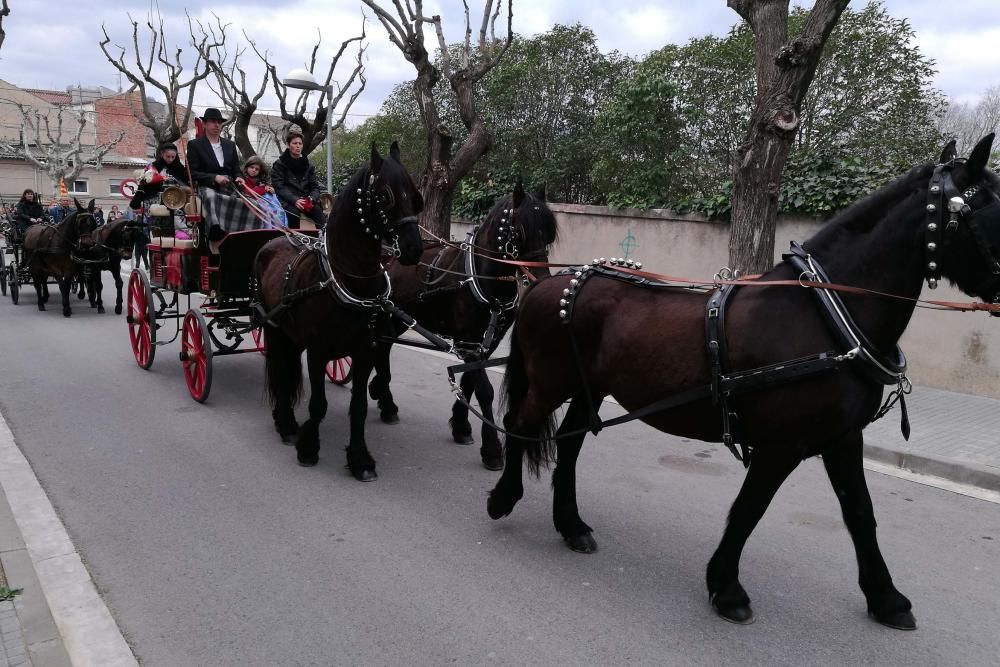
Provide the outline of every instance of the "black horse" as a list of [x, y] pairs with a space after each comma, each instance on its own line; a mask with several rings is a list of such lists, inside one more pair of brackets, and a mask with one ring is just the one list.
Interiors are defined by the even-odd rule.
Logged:
[[[844, 211], [758, 281], [785, 280], [796, 286], [740, 287], [726, 304], [708, 302], [720, 295], [637, 286], [624, 271], [590, 269], [541, 281], [522, 299], [505, 380], [509, 407], [504, 426], [515, 435], [506, 438], [505, 469], [487, 503], [493, 519], [508, 515], [522, 495], [521, 460], [526, 452], [532, 472], [555, 456], [553, 512], [555, 527], [572, 549], [588, 553], [596, 548], [589, 526], [581, 519], [576, 502], [575, 465], [587, 430], [593, 429], [601, 400], [610, 394], [629, 412], [696, 389], [693, 400], [642, 415], [642, 420], [662, 431], [715, 443], [734, 433], [752, 450], [747, 477], [732, 507], [722, 540], [707, 566], [707, 583], [712, 605], [725, 619], [746, 624], [753, 618], [749, 598], [738, 579], [743, 547], [780, 485], [804, 458], [821, 454], [854, 544], [869, 615], [885, 625], [903, 629], [916, 628], [910, 601], [897, 590], [877, 544], [875, 517], [862, 466], [862, 430], [880, 410], [884, 384], [895, 383], [905, 392], [905, 362], [896, 346], [912, 315], [924, 278], [933, 287], [944, 276], [966, 293], [996, 304], [1000, 285], [1000, 179], [986, 168], [994, 135], [980, 141], [967, 161], [955, 160], [954, 143], [946, 147], [939, 164], [918, 167]], [[717, 392], [718, 366], [733, 374], [774, 365], [805, 371], [812, 362], [817, 372], [736, 395]], [[817, 306], [817, 296], [827, 303], [832, 292], [798, 288], [798, 280], [835, 282], [905, 297], [896, 299], [848, 293], [838, 307]], [[554, 443], [551, 437], [552, 413], [566, 400], [571, 401]], [[725, 328], [709, 326], [722, 310]], [[728, 355], [710, 355], [708, 351], [728, 347]]]
[[89, 296], [90, 306], [103, 315], [105, 311], [102, 298], [103, 284], [100, 273], [107, 271], [111, 273], [116, 289], [115, 314], [121, 314], [123, 301], [123, 281], [121, 275], [121, 261], [131, 259], [137, 238], [142, 232], [142, 223], [120, 219], [98, 227], [94, 234], [95, 244], [84, 256], [83, 274]]
[[[528, 195], [518, 181], [512, 193], [497, 201], [482, 224], [475, 227], [461, 246], [434, 241], [426, 242], [420, 265], [412, 267], [395, 264], [390, 268], [395, 304], [429, 330], [452, 339], [456, 352], [465, 362], [490, 358], [514, 320], [518, 301], [518, 266], [493, 259], [548, 262], [548, 245], [556, 241], [557, 221], [545, 202], [544, 189]], [[383, 353], [376, 362], [376, 374], [369, 387], [370, 394], [378, 403], [381, 419], [391, 424], [398, 421], [398, 410], [390, 389], [391, 373], [389, 361], [390, 344], [380, 348]], [[466, 400], [474, 393], [484, 416], [492, 423], [493, 387], [485, 370], [479, 369], [462, 374], [460, 386]], [[491, 470], [503, 469], [502, 449], [495, 429], [483, 422], [480, 453], [484, 465]], [[467, 405], [456, 399], [449, 422], [454, 442], [470, 445], [473, 441]], [[550, 275], [547, 268], [533, 268], [532, 273], [539, 277]]]
[[57, 225], [34, 225], [28, 228], [24, 238], [25, 262], [31, 272], [38, 300], [38, 310], [44, 311], [48, 295], [47, 280], [49, 276], [55, 277], [59, 285], [62, 298], [63, 316], [70, 317], [72, 313], [70, 305], [71, 284], [79, 268], [78, 260], [94, 246], [94, 233], [98, 225], [93, 214], [95, 201], [91, 200], [85, 209], [75, 198], [76, 209]]
[[[382, 242], [396, 247], [401, 264], [416, 264], [423, 248], [416, 216], [424, 206], [421, 194], [400, 161], [398, 146], [393, 142], [388, 159], [383, 159], [373, 146], [370, 162], [357, 171], [335, 202], [326, 229], [325, 245], [303, 240], [274, 239], [262, 248], [254, 261], [264, 326], [267, 383], [275, 427], [284, 441], [294, 435], [298, 462], [305, 466], [316, 465], [320, 446], [318, 428], [327, 411], [324, 380], [327, 361], [351, 355], [355, 380], [350, 405], [350, 439], [347, 449], [348, 468], [361, 481], [376, 480], [375, 463], [365, 443], [364, 428], [367, 412], [366, 385], [377, 355], [376, 338], [391, 327], [386, 314], [391, 289], [380, 262]], [[294, 417], [294, 407], [302, 391], [301, 353], [306, 350], [310, 385], [309, 418], [300, 428]]]

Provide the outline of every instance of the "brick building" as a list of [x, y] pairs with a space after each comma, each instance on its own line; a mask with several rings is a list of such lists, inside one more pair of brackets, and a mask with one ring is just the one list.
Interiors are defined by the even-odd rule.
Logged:
[[[0, 79], [0, 203], [14, 205], [25, 188], [35, 189], [46, 203], [55, 196], [58, 184], [53, 184], [46, 173], [21, 156], [23, 119], [14, 102], [55, 119], [60, 108], [68, 107], [86, 112], [86, 123], [80, 138], [83, 145], [93, 147], [105, 144], [124, 132], [123, 139], [104, 157], [102, 169], [87, 167], [71, 182], [66, 183], [69, 194], [84, 201], [92, 198], [107, 211], [115, 204], [121, 209], [128, 203], [118, 190], [122, 180], [132, 178], [155, 157], [155, 139], [152, 132], [137, 120], [133, 111], [141, 111], [142, 100], [137, 92], [118, 92], [102, 87], [69, 86], [65, 91], [19, 88]], [[269, 163], [276, 159], [282, 148], [274, 139], [276, 131], [280, 137], [286, 124], [281, 118], [255, 113], [249, 130], [251, 141], [262, 158]], [[177, 143], [183, 156], [188, 136], [193, 136], [193, 127]], [[150, 101], [155, 113], [163, 107], [162, 103]], [[179, 107], [177, 117], [182, 119], [184, 108]]]

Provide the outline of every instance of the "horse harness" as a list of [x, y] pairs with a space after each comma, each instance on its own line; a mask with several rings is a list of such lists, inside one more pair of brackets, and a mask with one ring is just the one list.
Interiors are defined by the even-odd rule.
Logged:
[[[912, 391], [912, 385], [906, 375], [906, 359], [898, 344], [892, 356], [885, 355], [867, 338], [853, 319], [836, 290], [812, 287], [826, 320], [843, 351], [839, 353], [831, 351], [747, 370], [730, 371], [725, 337], [725, 315], [728, 302], [738, 285], [723, 285], [735, 276], [726, 268], [716, 275], [716, 288], [707, 301], [705, 318], [706, 346], [711, 376], [710, 383], [683, 391], [613, 419], [600, 421], [586, 378], [577, 342], [571, 327], [575, 302], [589, 278], [600, 276], [644, 287], [666, 287], [670, 285], [618, 270], [618, 266], [633, 269], [634, 263], [613, 259], [609, 264], [602, 258], [576, 270], [559, 303], [559, 318], [566, 327], [572, 352], [588, 410], [589, 427], [559, 434], [555, 438], [571, 437], [587, 431], [597, 434], [602, 428], [627, 422], [707, 398], [721, 411], [722, 441], [745, 467], [749, 467], [754, 447], [740, 431], [739, 415], [729, 400], [736, 396], [839, 368], [847, 362], [865, 378], [876, 383], [895, 386], [871, 420], [882, 418], [898, 401], [901, 409], [901, 432], [907, 440], [911, 432], [904, 397]], [[1000, 206], [1000, 200], [973, 212], [966, 202], [979, 191], [980, 185], [974, 185], [959, 194], [950, 176], [951, 163], [936, 166], [929, 188], [925, 252], [925, 278], [933, 289], [940, 277], [936, 255], [962, 221], [966, 222], [978, 247], [988, 262], [993, 274], [980, 289], [980, 294], [1000, 282], [1000, 266], [975, 218], [985, 210]], [[800, 272], [799, 280], [815, 283], [832, 283], [820, 263], [799, 244], [794, 242], [782, 259]], [[449, 376], [478, 364], [464, 364], [449, 368]], [[950, 195], [947, 207], [941, 205], [945, 195]], [[946, 209], [950, 215], [946, 224], [942, 218]], [[506, 360], [494, 360], [491, 366]]]
[[[300, 251], [286, 266], [280, 303], [268, 311], [264, 310], [257, 282], [252, 286], [257, 297], [251, 307], [255, 318], [260, 322], [276, 326], [275, 318], [295, 303], [311, 295], [328, 292], [337, 304], [351, 310], [370, 313], [369, 328], [371, 343], [375, 344], [377, 339], [376, 328], [388, 318], [397, 317], [408, 327], [429, 338], [433, 335], [422, 327], [410, 316], [395, 306], [391, 300], [392, 286], [388, 273], [383, 267], [381, 274], [386, 287], [375, 297], [363, 297], [353, 294], [337, 277], [331, 262], [325, 226], [315, 238], [284, 228], [285, 238]], [[395, 199], [391, 189], [387, 188], [375, 193], [376, 175], [371, 173], [367, 181], [367, 189], [357, 188], [358, 215], [364, 216], [366, 211], [376, 211], [379, 219], [374, 222], [360, 216], [359, 221], [367, 235], [379, 242], [386, 232], [392, 232], [394, 237], [393, 254], [398, 257], [400, 250], [396, 229], [409, 221], [404, 217], [391, 224], [387, 214], [395, 205]], [[317, 283], [298, 289], [290, 289], [290, 281], [295, 270], [307, 256], [316, 256], [321, 279]], [[452, 347], [435, 336], [433, 342], [447, 351]], [[342, 271], [344, 275], [355, 278], [375, 278], [379, 275], [358, 276]]]
[[[490, 309], [490, 320], [480, 342], [455, 341], [455, 346], [463, 358], [485, 358], [492, 353], [506, 329], [514, 320], [509, 314], [516, 311], [519, 304], [519, 292], [515, 290], [513, 297], [507, 301], [488, 296], [479, 281], [485, 277], [496, 280], [509, 279], [478, 275], [475, 265], [476, 248], [475, 240], [483, 225], [476, 225], [468, 232], [465, 241], [459, 246], [464, 269], [464, 278], [451, 285], [422, 290], [417, 299], [423, 302], [441, 294], [460, 290], [467, 286], [475, 302]], [[521, 257], [520, 253], [524, 235], [523, 230], [516, 223], [518, 208], [504, 208], [497, 230], [497, 251], [487, 250], [509, 260], [547, 258], [547, 248]], [[432, 287], [446, 275], [455, 272], [440, 266], [446, 250], [453, 246], [443, 245], [428, 266], [423, 283], [424, 287]], [[440, 273], [440, 277], [434, 278], [434, 272]]]

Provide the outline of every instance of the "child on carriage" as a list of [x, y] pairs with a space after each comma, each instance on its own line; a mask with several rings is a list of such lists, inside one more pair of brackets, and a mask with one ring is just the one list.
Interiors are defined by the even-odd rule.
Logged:
[[257, 207], [258, 216], [264, 228], [283, 227], [287, 226], [287, 220], [286, 215], [274, 193], [274, 188], [268, 184], [268, 171], [265, 163], [259, 156], [252, 156], [243, 164], [242, 176], [236, 178], [236, 182], [243, 190], [248, 199]]

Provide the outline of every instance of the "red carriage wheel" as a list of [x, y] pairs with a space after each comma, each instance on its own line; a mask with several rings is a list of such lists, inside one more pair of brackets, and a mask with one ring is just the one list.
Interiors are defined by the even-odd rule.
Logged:
[[127, 315], [126, 320], [129, 330], [130, 343], [137, 363], [141, 369], [149, 369], [154, 361], [156, 346], [156, 319], [152, 296], [152, 291], [145, 273], [139, 269], [134, 269], [129, 278], [127, 294]]
[[205, 319], [200, 311], [191, 308], [185, 315], [182, 328], [180, 358], [183, 364], [185, 379], [192, 398], [199, 402], [204, 402], [208, 398], [212, 382], [212, 365], [213, 353], [212, 344]]
[[327, 364], [326, 373], [330, 381], [336, 385], [343, 386], [350, 383], [352, 375], [352, 364], [351, 357], [348, 356], [335, 359]]

